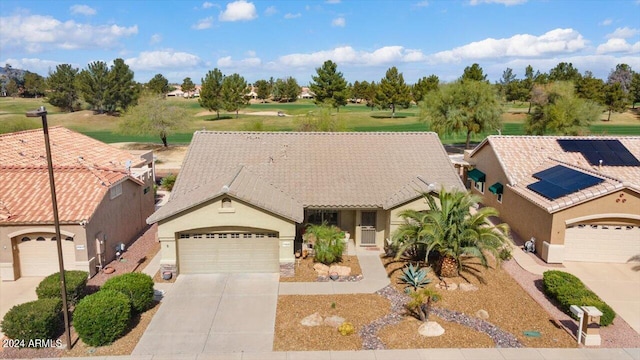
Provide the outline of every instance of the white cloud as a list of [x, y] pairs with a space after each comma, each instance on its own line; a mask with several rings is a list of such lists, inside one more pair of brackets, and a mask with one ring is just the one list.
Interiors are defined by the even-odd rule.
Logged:
[[420, 1], [414, 4], [413, 6], [418, 7], [427, 7], [429, 4], [430, 3], [426, 0], [422, 0], [424, 1]]
[[617, 28], [615, 31], [611, 33], [606, 35], [606, 38], [611, 39], [618, 38], [622, 38], [624, 39], [633, 37], [640, 33], [640, 30], [634, 28], [624, 27], [622, 28]]
[[237, 0], [226, 5], [226, 9], [220, 13], [219, 18], [220, 21], [227, 21], [231, 22], [236, 21], [245, 21], [252, 20], [257, 18], [257, 14], [255, 6], [253, 3], [247, 2], [244, 0]]
[[221, 67], [230, 68], [253, 68], [261, 65], [261, 59], [256, 57], [251, 57], [240, 60], [233, 60], [231, 56], [219, 58], [217, 62], [217, 66]]
[[113, 49], [119, 44], [119, 39], [139, 33], [137, 25], [128, 27], [115, 25], [95, 25], [80, 23], [70, 20], [63, 22], [47, 15], [14, 15], [7, 17], [0, 17], [0, 47], [3, 51], [7, 46], [25, 50], [32, 53], [55, 49], [76, 49], [99, 48]]
[[212, 27], [213, 23], [213, 17], [209, 17], [202, 19], [198, 20], [196, 24], [192, 25], [192, 29], [198, 30], [202, 30], [207, 29]]
[[264, 13], [266, 16], [270, 16], [275, 15], [278, 11], [275, 6], [270, 6], [265, 9]]
[[597, 54], [622, 53], [635, 53], [640, 51], [640, 42], [636, 42], [636, 43], [632, 45], [628, 43], [625, 39], [621, 38], [611, 38], [605, 43], [598, 46], [596, 50]]
[[308, 54], [291, 54], [280, 57], [277, 62], [286, 67], [314, 67], [319, 65], [329, 59], [341, 65], [356, 65], [371, 66], [396, 63], [399, 62], [411, 62], [422, 61], [426, 59], [425, 55], [418, 50], [414, 50], [406, 49], [401, 46], [388, 46], [377, 49], [371, 52], [363, 51], [358, 51], [350, 46], [343, 46], [328, 50], [320, 51]]
[[484, 3], [491, 4], [491, 3], [502, 4], [506, 6], [509, 6], [522, 4], [528, 1], [529, 0], [470, 0], [470, 5], [474, 6], [480, 4]]
[[301, 17], [303, 15], [300, 13], [292, 14], [294, 13], [288, 13], [284, 15], [285, 20], [286, 19], [292, 19]]
[[608, 19], [605, 19], [601, 22], [598, 24], [602, 26], [607, 26], [611, 25], [613, 21], [612, 20], [611, 18], [606, 18]]
[[96, 14], [96, 10], [87, 5], [81, 5], [75, 4], [77, 5], [72, 5], [70, 8], [71, 13], [74, 14], [79, 14], [89, 16], [95, 15]]
[[202, 6], [203, 9], [207, 9], [212, 7], [215, 5], [212, 3], [207, 1], [203, 3]]
[[252, 50], [248, 50], [247, 52], [246, 50], [246, 55], [249, 57], [256, 57], [256, 52]]
[[165, 50], [161, 51], [157, 51], [141, 52], [137, 57], [126, 59], [125, 63], [135, 70], [166, 69], [179, 68], [189, 68], [198, 66], [202, 64], [202, 60], [196, 55], [184, 52], [175, 52], [171, 50]]
[[162, 41], [162, 37], [161, 35], [156, 33], [157, 34], [153, 34], [150, 39], [150, 44], [156, 44], [161, 42]]
[[337, 27], [345, 27], [346, 25], [346, 21], [344, 17], [339, 17], [332, 20], [332, 26]]
[[[62, 64], [59, 62], [50, 60], [46, 60], [35, 58], [23, 58], [19, 59], [9, 58], [1, 62], [4, 64], [10, 64], [13, 68], [20, 69], [28, 70], [39, 74], [43, 76], [48, 76], [49, 70], [54, 71], [57, 65]], [[79, 66], [71, 64], [74, 68]]]
[[446, 51], [439, 52], [431, 56], [431, 60], [436, 63], [443, 62], [457, 62], [465, 60], [484, 59], [498, 59], [504, 57], [527, 57], [532, 58], [561, 53], [571, 53], [586, 48], [586, 41], [581, 34], [572, 29], [554, 29], [540, 36], [536, 36], [528, 34], [518, 34], [509, 38], [497, 39], [489, 38], [481, 41], [475, 42]]

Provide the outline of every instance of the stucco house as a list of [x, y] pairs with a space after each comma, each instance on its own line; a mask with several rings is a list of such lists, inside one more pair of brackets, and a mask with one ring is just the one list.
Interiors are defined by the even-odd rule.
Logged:
[[463, 189], [463, 184], [435, 133], [348, 133], [224, 132], [197, 131], [194, 135], [169, 201], [148, 219], [148, 224], [157, 223], [162, 255], [161, 269], [178, 273], [241, 272], [278, 272], [280, 263], [294, 262], [294, 249], [301, 247], [301, 235], [306, 224], [327, 222], [349, 232], [356, 245], [383, 248], [385, 241], [402, 222], [398, 215], [401, 210], [409, 208], [424, 210], [428, 206], [419, 193], [427, 191], [438, 191], [441, 187]]
[[565, 261], [626, 262], [640, 254], [640, 137], [566, 137], [544, 136], [490, 136], [473, 150], [465, 154], [465, 158], [473, 168], [465, 173], [472, 191], [484, 197], [484, 204], [498, 209], [502, 219], [525, 240], [535, 238], [536, 254], [548, 263], [561, 263]]
[[[49, 129], [61, 231], [65, 269], [87, 271], [92, 277], [103, 266], [115, 258], [117, 244], [129, 245], [146, 226], [146, 219], [154, 210], [153, 171], [153, 155], [150, 151], [136, 154], [118, 149], [86, 136], [62, 127], [53, 127]], [[54, 224], [43, 132], [39, 129], [0, 135], [0, 277], [2, 281], [11, 281], [23, 276], [45, 276], [58, 271], [58, 263]]]

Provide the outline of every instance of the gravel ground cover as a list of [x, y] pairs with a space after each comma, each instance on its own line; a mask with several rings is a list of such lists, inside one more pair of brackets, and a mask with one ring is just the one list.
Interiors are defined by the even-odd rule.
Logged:
[[[314, 262], [312, 257], [308, 257], [304, 259], [300, 259], [299, 263], [294, 264], [295, 275], [292, 277], [288, 277], [280, 276], [280, 282], [313, 282], [318, 281], [318, 276], [316, 272], [313, 268]], [[347, 266], [351, 267], [351, 278], [362, 274], [362, 272], [357, 256], [344, 256], [341, 262], [334, 264], [336, 265]]]
[[[515, 336], [520, 343], [526, 347], [576, 347], [575, 339], [563, 328], [558, 327], [551, 321], [557, 317], [551, 315], [534, 300], [502, 267], [492, 264], [487, 270], [474, 260], [470, 260], [468, 269], [457, 278], [446, 279], [447, 283], [469, 283], [478, 287], [478, 291], [444, 290], [439, 290], [442, 297], [434, 306], [439, 308], [456, 311], [473, 318], [480, 309], [487, 311], [489, 315], [487, 321], [502, 330]], [[391, 258], [383, 258], [383, 263], [390, 277], [392, 285], [400, 292], [404, 291], [405, 286], [398, 281], [405, 262], [395, 260]], [[524, 335], [524, 331], [537, 331], [541, 333], [541, 337], [529, 337]], [[482, 342], [475, 344], [470, 340], [460, 342], [472, 347], [484, 347]], [[433, 272], [430, 272], [431, 287], [440, 282]]]
[[[279, 296], [278, 303], [274, 339], [274, 351], [344, 350], [362, 350], [362, 340], [358, 333], [364, 325], [368, 324], [388, 314], [390, 307], [389, 301], [378, 294], [359, 294], [357, 295], [317, 295], [313, 296], [293, 295]], [[300, 320], [316, 312], [323, 317], [334, 315], [340, 316], [354, 325], [356, 333], [352, 335], [342, 336], [335, 328], [325, 325], [310, 327], [301, 325]]]

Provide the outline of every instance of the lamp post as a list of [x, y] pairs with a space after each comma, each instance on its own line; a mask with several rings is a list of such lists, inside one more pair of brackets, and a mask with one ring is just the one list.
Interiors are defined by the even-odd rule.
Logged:
[[60, 227], [56, 194], [52, 160], [47, 121], [47, 112], [44, 106], [40, 106], [38, 110], [28, 111], [26, 114], [27, 117], [41, 117], [44, 135], [49, 179], [53, 210], [54, 222], [55, 229], [60, 276], [63, 313], [67, 346], [68, 349], [71, 349], [71, 342], [69, 318], [66, 289], [66, 282], [65, 278], [63, 257]]

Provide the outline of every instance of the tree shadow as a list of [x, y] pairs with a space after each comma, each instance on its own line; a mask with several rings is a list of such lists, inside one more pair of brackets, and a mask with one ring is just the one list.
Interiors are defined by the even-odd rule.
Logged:
[[236, 116], [226, 115], [221, 115], [218, 117], [205, 118], [204, 121], [214, 121], [225, 120], [234, 119], [235, 117]]
[[373, 114], [369, 116], [376, 119], [402, 119], [408, 117], [405, 115], [400, 115], [396, 114], [395, 116], [389, 115]]

